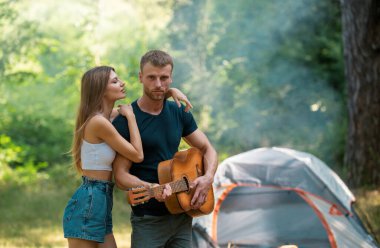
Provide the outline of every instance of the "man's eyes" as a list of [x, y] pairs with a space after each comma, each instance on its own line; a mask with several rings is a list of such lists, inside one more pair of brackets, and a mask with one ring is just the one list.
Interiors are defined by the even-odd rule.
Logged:
[[[160, 79], [161, 81], [165, 81], [169, 79], [169, 77], [165, 76], [163, 77], [158, 78]], [[151, 80], [156, 80], [157, 78], [158, 77], [152, 76], [148, 76], [148, 79]]]

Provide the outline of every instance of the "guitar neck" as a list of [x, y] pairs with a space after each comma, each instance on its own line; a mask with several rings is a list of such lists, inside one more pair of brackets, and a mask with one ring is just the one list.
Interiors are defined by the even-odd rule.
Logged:
[[[170, 186], [172, 190], [172, 194], [181, 192], [190, 190], [189, 189], [189, 186], [187, 180], [184, 178], [177, 180], [169, 183]], [[162, 193], [164, 189], [165, 185], [160, 185], [149, 189], [149, 192], [152, 197], [158, 194], [162, 194]]]

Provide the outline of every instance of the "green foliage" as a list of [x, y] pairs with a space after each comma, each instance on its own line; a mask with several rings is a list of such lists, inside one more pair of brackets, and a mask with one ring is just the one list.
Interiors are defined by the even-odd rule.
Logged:
[[0, 185], [5, 185], [9, 183], [13, 184], [24, 185], [28, 185], [39, 180], [47, 176], [43, 173], [39, 171], [47, 167], [47, 163], [43, 162], [35, 163], [31, 156], [27, 152], [30, 148], [17, 145], [13, 142], [9, 136], [5, 135], [0, 135]]
[[[164, 4], [157, 2], [151, 5], [150, 11], [167, 14], [165, 18], [155, 15], [150, 22], [138, 22], [146, 12], [143, 0], [130, 3], [115, 1], [111, 4], [100, 3], [96, 4], [88, 0], [60, 2], [46, 0], [38, 2], [18, 1], [3, 2], [4, 9], [0, 9], [0, 27], [6, 36], [2, 36], [2, 48], [0, 72], [1, 81], [0, 88], [0, 112], [1, 118], [0, 129], [17, 144], [22, 147], [25, 155], [22, 160], [51, 165], [55, 163], [64, 163], [70, 160], [69, 152], [77, 105], [79, 100], [79, 87], [81, 75], [91, 67], [101, 64], [109, 64], [115, 67], [118, 75], [127, 82], [128, 102], [137, 98], [140, 93], [140, 85], [138, 81], [139, 57], [149, 48], [160, 43], [160, 30], [171, 17], [170, 1]], [[21, 161], [16, 166], [22, 166], [28, 164]], [[131, 14], [126, 18], [125, 11]], [[113, 25], [116, 19], [119, 25]]]
[[[243, 1], [190, 0], [172, 1], [151, 0], [109, 1], [72, 0], [66, 1], [44, 0], [37, 1], [15, 0], [0, 0], [0, 131], [0, 237], [0, 247], [4, 239], [18, 240], [11, 245], [53, 247], [64, 243], [46, 235], [46, 227], [53, 228], [55, 235], [61, 235], [61, 219], [64, 206], [81, 180], [69, 165], [71, 140], [79, 94], [81, 75], [91, 67], [102, 64], [112, 65], [126, 84], [128, 103], [142, 94], [138, 76], [140, 56], [150, 49], [161, 49], [169, 51], [175, 59], [174, 86], [183, 90], [192, 102], [199, 127], [206, 133], [217, 149], [220, 161], [236, 153], [263, 146], [284, 146], [312, 153], [330, 165], [342, 175], [346, 173], [341, 166], [344, 152], [347, 124], [345, 106], [346, 91], [343, 76], [343, 64], [340, 9], [337, 1], [320, 0], [308, 1]], [[117, 225], [129, 228], [124, 222], [129, 215], [122, 192], [117, 191], [114, 216]], [[188, 148], [187, 143], [181, 142], [180, 149]], [[367, 208], [376, 215], [378, 208]]]
[[283, 34], [279, 34], [278, 39], [282, 46], [278, 55], [289, 59], [300, 65], [306, 65], [324, 82], [331, 86], [345, 97], [345, 86], [343, 64], [343, 55], [341, 25], [341, 11], [338, 1], [316, 1], [305, 10], [304, 8], [298, 10], [299, 14], [294, 17], [294, 22], [297, 23], [297, 27], [289, 30]]
[[0, 164], [2, 171], [5, 166], [7, 166], [13, 162], [21, 162], [21, 157], [20, 159], [19, 154], [22, 150], [23, 149], [21, 147], [14, 144], [9, 136], [3, 134], [1, 135], [0, 136]]
[[173, 18], [169, 26], [172, 31], [169, 37], [176, 56], [175, 82], [183, 82], [182, 87], [195, 103], [194, 111], [201, 125], [216, 146], [219, 153], [231, 155], [257, 147], [268, 146], [283, 146], [313, 153], [332, 166], [337, 167], [342, 163], [344, 146], [345, 126], [344, 87], [339, 4], [327, 1], [290, 1], [185, 1], [176, 4]]
[[21, 147], [16, 145], [12, 142], [10, 137], [3, 134], [1, 135], [0, 136], [0, 183], [3, 179], [3, 178], [12, 173], [12, 168], [11, 170], [10, 164], [14, 162], [21, 162], [21, 157], [20, 159], [19, 154], [22, 150], [23, 149]]
[[[175, 59], [175, 86], [184, 90], [192, 100], [200, 128], [205, 131], [219, 152], [225, 156], [262, 146], [285, 146], [313, 153], [336, 168], [341, 164], [344, 148], [346, 126], [341, 39], [340, 20], [340, 11], [337, 3], [325, 1], [312, 1], [307, 4], [297, 1], [179, 1], [153, 2], [148, 10], [143, 0], [137, 0], [126, 3], [115, 0], [108, 4], [101, 2], [95, 4], [85, 0], [60, 2], [46, 0], [38, 2], [18, 1], [6, 4], [1, 12], [0, 27], [10, 34], [20, 32], [21, 36], [10, 35], [4, 41], [2, 59], [0, 92], [3, 96], [0, 101], [1, 129], [16, 143], [24, 148], [27, 157], [36, 162], [61, 163], [67, 162], [78, 99], [80, 77], [84, 71], [97, 64], [111, 64], [127, 84], [127, 103], [141, 95], [141, 87], [138, 81], [139, 58], [147, 49], [156, 48], [170, 50]], [[112, 25], [116, 19], [119, 25]]]
[[[18, 13], [27, 13], [27, 4], [20, 1], [16, 8], [12, 9], [18, 17], [18, 21], [8, 28], [12, 29], [19, 29], [26, 33], [22, 43], [18, 42], [19, 36], [8, 36], [6, 41], [16, 47], [11, 49], [6, 42], [1, 45], [13, 52], [4, 53], [3, 61], [4, 68], [1, 72], [3, 84], [0, 89], [4, 97], [0, 104], [3, 120], [0, 125], [0, 129], [8, 135], [18, 144], [24, 147], [25, 161], [35, 161], [37, 166], [48, 163], [67, 161], [67, 157], [63, 156], [69, 149], [72, 126], [68, 125], [73, 123], [74, 102], [77, 98], [71, 94], [78, 91], [75, 82], [79, 78], [81, 71], [79, 61], [86, 61], [86, 51], [85, 47], [79, 49], [73, 45], [79, 38], [75, 30], [70, 33], [63, 33], [56, 29], [43, 28], [37, 21], [27, 18], [28, 14], [22, 16]], [[29, 23], [32, 28], [20, 27], [17, 22]], [[31, 165], [35, 162], [25, 162], [24, 165]], [[76, 40], [70, 40], [70, 36], [76, 36]], [[69, 41], [66, 43], [64, 37]]]
[[2, 48], [0, 72], [1, 79], [0, 90], [0, 113], [1, 117], [0, 129], [24, 150], [25, 157], [37, 164], [45, 162], [49, 165], [68, 162], [72, 132], [79, 95], [79, 84], [82, 73], [96, 64], [111, 64], [127, 85], [127, 103], [141, 95], [141, 87], [138, 81], [139, 57], [149, 49], [154, 48], [169, 50], [175, 59], [175, 85], [187, 92], [195, 107], [193, 111], [197, 117], [200, 128], [205, 131], [223, 157], [260, 146], [285, 146], [313, 153], [334, 167], [340, 166], [343, 155], [346, 129], [345, 96], [343, 73], [339, 4], [327, 1], [313, 1], [306, 3], [298, 1], [153, 1], [147, 10], [145, 0], [100, 2], [95, 4], [88, 0], [59, 2], [48, 0], [33, 2], [21, 1], [3, 1], [0, 13], [0, 27], [6, 36], [1, 36]]

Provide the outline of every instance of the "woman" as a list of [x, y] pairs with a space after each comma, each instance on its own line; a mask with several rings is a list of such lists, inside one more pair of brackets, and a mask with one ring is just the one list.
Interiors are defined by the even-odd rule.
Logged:
[[[111, 123], [111, 118], [117, 113], [113, 108], [116, 101], [125, 98], [124, 83], [120, 80], [112, 67], [100, 66], [87, 71], [83, 76], [81, 82], [81, 98], [76, 123], [72, 151], [75, 164], [77, 169], [82, 175], [83, 182], [69, 201], [65, 209], [63, 220], [64, 235], [68, 242], [70, 248], [79, 247], [83, 248], [90, 247], [117, 247], [112, 231], [112, 217], [111, 213], [113, 201], [112, 163], [117, 152], [134, 162], [140, 162], [144, 159], [140, 135], [131, 105], [119, 105], [118, 112], [127, 118], [130, 135], [130, 142], [126, 141], [116, 130]], [[169, 93], [179, 105], [178, 99], [184, 101], [189, 108], [193, 107], [180, 90], [170, 89]]]

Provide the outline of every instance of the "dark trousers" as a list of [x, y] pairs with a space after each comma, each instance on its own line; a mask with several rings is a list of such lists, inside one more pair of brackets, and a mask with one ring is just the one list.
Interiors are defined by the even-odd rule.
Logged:
[[179, 248], [187, 248], [192, 247], [191, 238], [192, 240], [192, 217], [185, 214], [158, 216], [145, 215], [143, 216], [137, 216], [131, 213], [132, 235], [131, 233], [131, 248], [170, 248], [174, 247]]

